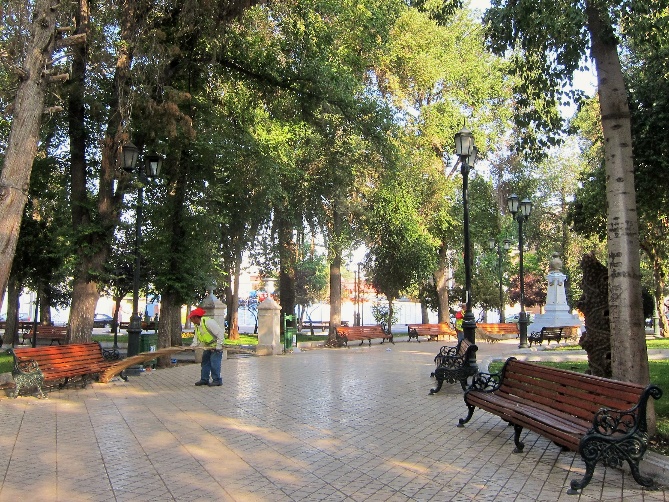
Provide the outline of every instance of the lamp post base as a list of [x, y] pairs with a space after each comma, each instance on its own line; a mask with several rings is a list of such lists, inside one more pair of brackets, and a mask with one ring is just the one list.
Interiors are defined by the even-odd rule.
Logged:
[[127, 330], [128, 336], [127, 357], [131, 357], [136, 355], [139, 353], [140, 343], [140, 337], [142, 330], [141, 321], [141, 317], [136, 313], [134, 313], [131, 318], [130, 324]]
[[[464, 338], [468, 340], [471, 344], [475, 344], [475, 339], [476, 321], [473, 313], [470, 309], [469, 311], [465, 312], [462, 325], [463, 333]], [[468, 362], [469, 370], [474, 372], [472, 374], [476, 373], [478, 369], [477, 364], [476, 358], [475, 351], [472, 351]]]
[[528, 348], [527, 329], [529, 323], [526, 312], [521, 312], [519, 316], [519, 329], [520, 341], [519, 348]]

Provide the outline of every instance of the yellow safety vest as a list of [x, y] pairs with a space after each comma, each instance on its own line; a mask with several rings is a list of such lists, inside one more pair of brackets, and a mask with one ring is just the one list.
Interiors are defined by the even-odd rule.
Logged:
[[211, 346], [216, 345], [217, 341], [217, 337], [211, 334], [206, 327], [205, 317], [202, 317], [200, 325], [195, 327], [196, 334], [198, 341], [202, 343], [207, 346]]
[[457, 331], [461, 331], [463, 330], [462, 325], [463, 327], [464, 316], [460, 318], [456, 318], [455, 324], [455, 328]]

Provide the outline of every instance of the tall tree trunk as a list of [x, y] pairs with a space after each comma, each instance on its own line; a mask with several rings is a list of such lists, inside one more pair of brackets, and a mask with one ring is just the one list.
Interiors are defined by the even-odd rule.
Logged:
[[438, 323], [449, 323], [450, 320], [448, 285], [448, 274], [449, 270], [448, 265], [447, 246], [443, 243], [439, 250], [439, 256], [438, 267], [434, 274], [435, 284], [437, 292], [439, 304], [438, 313]]
[[[168, 186], [165, 205], [167, 209], [168, 217], [163, 220], [165, 227], [163, 231], [169, 240], [167, 247], [170, 251], [168, 256], [170, 269], [176, 278], [188, 273], [184, 266], [181, 259], [188, 245], [187, 233], [185, 229], [184, 216], [188, 173], [190, 165], [187, 154], [187, 150], [182, 144], [181, 148], [175, 149], [176, 153], [168, 158], [171, 168], [170, 177], [167, 181]], [[158, 348], [164, 348], [174, 345], [181, 345], [181, 334], [182, 330], [181, 317], [181, 308], [183, 304], [183, 299], [176, 288], [168, 287], [161, 291], [161, 319], [158, 332]], [[169, 364], [168, 357], [158, 361], [159, 366]], [[187, 325], [191, 321], [187, 320]]]
[[[74, 229], [87, 229], [82, 238], [78, 236], [76, 247], [78, 260], [75, 268], [72, 299], [69, 322], [71, 342], [90, 342], [93, 326], [93, 317], [99, 296], [97, 285], [90, 275], [91, 236], [90, 229], [92, 219], [89, 210], [89, 199], [87, 183], [87, 168], [86, 155], [87, 137], [85, 119], [84, 93], [86, 88], [86, 72], [88, 56], [87, 44], [81, 44], [72, 50], [72, 62], [71, 77], [69, 85], [68, 114], [70, 157], [71, 197], [72, 225]], [[75, 22], [77, 34], [87, 33], [89, 28], [89, 6], [87, 0], [80, 0]]]
[[[137, 29], [146, 14], [145, 10], [135, 10], [136, 3], [129, 0], [123, 0], [121, 8], [121, 22], [120, 37], [123, 42], [118, 45], [113, 87], [108, 106], [109, 115], [101, 150], [100, 176], [98, 181], [97, 210], [97, 229], [82, 237], [76, 264], [70, 316], [72, 342], [90, 341], [95, 310], [99, 298], [98, 277], [103, 275], [112, 244], [114, 230], [118, 223], [122, 201], [130, 180], [130, 175], [118, 177], [122, 146], [128, 139], [125, 129], [128, 114], [127, 104], [122, 98], [130, 94], [130, 71], [134, 47], [133, 42]], [[73, 224], [75, 229], [87, 227], [93, 220], [89, 212], [83, 209], [90, 206], [86, 186], [85, 159], [79, 161], [73, 160], [73, 168], [78, 171], [72, 173]], [[75, 93], [84, 90], [87, 55], [83, 47], [81, 52], [74, 53], [75, 61], [79, 61], [79, 68], [74, 83], [75, 88], [79, 83], [79, 89], [71, 89]], [[79, 18], [77, 22], [77, 31], [87, 32], [89, 28], [88, 20], [89, 10], [87, 0], [80, 0]], [[76, 113], [77, 101], [71, 101], [71, 111]], [[114, 181], [118, 179], [118, 186], [114, 191]], [[76, 133], [77, 124], [72, 124]], [[83, 147], [80, 141], [78, 148]]]
[[[282, 215], [280, 215], [278, 224], [279, 256], [280, 263], [279, 280], [279, 284], [281, 311], [282, 316], [289, 315], [294, 315], [295, 311], [296, 287], [296, 273], [297, 247], [294, 240], [292, 224]], [[296, 326], [294, 321], [289, 325]]]
[[420, 306], [421, 312], [421, 323], [424, 324], [428, 324], [429, 322], [429, 314], [427, 306], [424, 302], [421, 302]]
[[577, 304], [578, 308], [585, 315], [585, 331], [579, 342], [587, 354], [590, 373], [594, 375], [609, 378], [611, 377], [611, 335], [609, 317], [608, 290], [608, 272], [605, 266], [600, 263], [592, 253], [582, 256], [580, 264], [582, 271], [582, 295]]
[[241, 270], [242, 255], [241, 248], [239, 253], [235, 258], [234, 271], [232, 277], [233, 283], [232, 283], [230, 299], [231, 298], [229, 309], [230, 314], [229, 327], [229, 338], [235, 340], [239, 339], [239, 286]]
[[38, 289], [39, 296], [38, 301], [40, 308], [40, 314], [39, 323], [46, 325], [51, 325], [51, 313], [50, 309], [51, 305], [51, 297], [47, 290], [47, 285], [42, 284]]
[[388, 298], [388, 314], [386, 331], [390, 334], [392, 331], [392, 323], [394, 312], [394, 305], [393, 300], [392, 298]]
[[19, 343], [18, 328], [18, 319], [20, 303], [20, 296], [22, 289], [20, 282], [14, 275], [10, 275], [9, 280], [8, 287], [6, 327], [3, 339], [3, 343], [10, 344], [14, 346]]
[[606, 175], [607, 204], [609, 299], [612, 357], [611, 364], [613, 378], [644, 384], [649, 383], [649, 372], [642, 303], [638, 221], [636, 206], [630, 113], [625, 85], [617, 49], [616, 37], [603, 2], [588, 0], [586, 6], [593, 58], [596, 66], [604, 142]]
[[662, 260], [659, 257], [657, 252], [653, 252], [651, 256], [652, 260], [652, 267], [654, 282], [654, 293], [655, 309], [659, 318], [659, 323], [662, 335], [666, 337], [667, 335], [667, 319], [664, 313], [664, 296], [665, 284], [663, 266]]
[[[182, 338], [181, 310], [182, 304], [178, 295], [176, 292], [164, 292], [161, 296], [161, 306], [160, 321], [158, 331], [158, 347], [163, 348], [171, 346], [179, 346], [183, 345]], [[171, 356], [158, 357], [157, 366], [161, 368], [167, 367], [171, 365]]]
[[18, 87], [13, 108], [13, 118], [2, 170], [0, 174], [0, 305], [4, 297], [17, 244], [22, 217], [27, 198], [29, 184], [33, 163], [37, 149], [39, 133], [44, 109], [47, 78], [45, 70], [49, 65], [55, 45], [56, 21], [56, 12], [59, 6], [60, 0], [36, 0], [32, 20], [30, 42], [26, 52], [26, 58], [23, 70], [25, 74]]
[[329, 325], [328, 344], [334, 346], [336, 341], [336, 328], [340, 326], [341, 322], [342, 293], [341, 280], [342, 249], [340, 240], [343, 221], [341, 213], [336, 207], [333, 212], [333, 230], [329, 248], [330, 268], [329, 266], [330, 296], [330, 312]]

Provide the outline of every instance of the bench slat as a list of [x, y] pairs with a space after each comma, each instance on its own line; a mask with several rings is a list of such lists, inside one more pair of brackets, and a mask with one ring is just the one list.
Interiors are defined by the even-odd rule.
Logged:
[[540, 379], [546, 381], [545, 385], [550, 385], [555, 382], [564, 383], [567, 387], [564, 392], [569, 392], [574, 388], [593, 392], [600, 396], [612, 399], [608, 402], [607, 406], [622, 408], [624, 406], [630, 407], [637, 403], [645, 388], [641, 385], [628, 382], [622, 382], [595, 376], [530, 363], [522, 361], [514, 361], [513, 372], [508, 376], [519, 379], [521, 375], [530, 379]]

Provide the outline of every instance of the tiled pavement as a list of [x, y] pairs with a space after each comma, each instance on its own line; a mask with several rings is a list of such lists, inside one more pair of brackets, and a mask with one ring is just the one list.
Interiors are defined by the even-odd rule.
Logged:
[[[574, 452], [565, 453], [548, 441], [532, 433], [525, 433], [525, 452], [513, 454], [513, 430], [496, 417], [478, 410], [465, 428], [456, 428], [457, 419], [465, 415], [460, 386], [446, 384], [440, 393], [430, 397], [432, 358], [442, 343], [401, 343], [305, 351], [291, 355], [229, 359], [223, 362], [223, 388], [193, 387], [199, 375], [199, 365], [191, 364], [150, 372], [122, 381], [52, 391], [46, 401], [30, 397], [0, 398], [0, 502], [31, 501], [295, 501], [524, 501], [667, 500], [669, 490], [642, 491], [629, 474], [598, 466], [593, 480], [579, 497], [566, 494], [570, 480], [583, 474], [584, 464]], [[480, 344], [483, 358], [511, 346]]]

